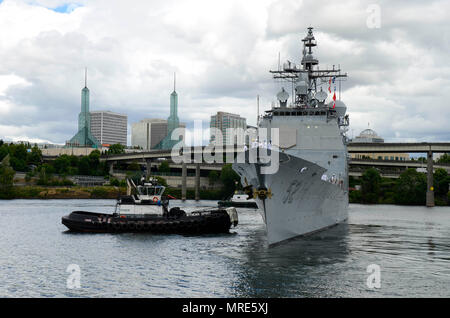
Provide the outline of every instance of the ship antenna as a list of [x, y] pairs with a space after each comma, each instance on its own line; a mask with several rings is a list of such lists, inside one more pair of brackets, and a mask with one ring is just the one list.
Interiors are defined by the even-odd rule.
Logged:
[[278, 58], [278, 71], [282, 70], [281, 69], [280, 60], [280, 53], [279, 51]]
[[[341, 81], [339, 78], [338, 82], [339, 80], [339, 100], [341, 100]], [[338, 64], [339, 71], [339, 75], [341, 75], [341, 73], [340, 64]]]
[[259, 95], [257, 95], [257, 118], [256, 125], [258, 128], [259, 118]]

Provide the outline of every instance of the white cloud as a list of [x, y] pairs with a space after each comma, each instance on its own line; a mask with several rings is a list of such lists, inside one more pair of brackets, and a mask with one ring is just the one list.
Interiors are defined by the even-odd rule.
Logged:
[[[271, 80], [269, 70], [276, 68], [279, 51], [282, 59], [299, 60], [301, 52], [301, 40], [307, 26], [314, 26], [318, 45], [314, 54], [326, 67], [338, 63], [350, 75], [342, 87], [343, 100], [347, 105], [355, 134], [367, 127], [367, 123], [387, 140], [449, 140], [447, 101], [450, 97], [449, 80], [450, 23], [444, 14], [450, 10], [448, 1], [433, 1], [429, 3], [402, 1], [395, 2], [379, 1], [381, 12], [381, 29], [370, 29], [366, 27], [367, 6], [374, 1], [342, 1], [334, 3], [318, 1], [280, 1], [276, 0], [252, 1], [211, 1], [207, 0], [177, 1], [133, 1], [133, 5], [126, 1], [84, 0], [67, 2], [58, 0], [4, 0], [0, 6], [0, 138], [33, 138], [62, 143], [76, 133], [84, 66], [88, 67], [88, 85], [91, 90], [91, 110], [109, 110], [128, 114], [129, 122], [151, 117], [166, 118], [169, 113], [169, 95], [172, 91], [173, 73], [177, 72], [177, 86], [180, 120], [189, 124], [196, 118], [208, 122], [211, 115], [219, 110], [237, 113], [247, 118], [248, 124], [256, 124], [256, 95], [260, 95], [261, 112], [269, 107], [281, 85]], [[55, 12], [56, 8], [64, 8], [65, 13]]]

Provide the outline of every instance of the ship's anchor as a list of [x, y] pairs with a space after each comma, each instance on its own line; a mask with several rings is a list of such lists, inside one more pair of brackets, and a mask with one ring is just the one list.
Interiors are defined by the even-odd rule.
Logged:
[[268, 189], [264, 187], [261, 187], [257, 189], [259, 190], [255, 190], [253, 194], [254, 198], [255, 197], [257, 196], [259, 199], [264, 200], [267, 198], [271, 199], [272, 195], [271, 189]]

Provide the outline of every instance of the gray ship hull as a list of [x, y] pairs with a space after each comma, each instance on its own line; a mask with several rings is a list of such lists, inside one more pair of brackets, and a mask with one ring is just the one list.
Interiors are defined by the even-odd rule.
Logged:
[[341, 180], [324, 181], [322, 176], [327, 173], [327, 169], [309, 161], [296, 156], [279, 153], [280, 163], [278, 172], [274, 174], [260, 174], [260, 164], [250, 163], [233, 163], [233, 168], [240, 176], [242, 185], [250, 185], [255, 189], [264, 187], [271, 191], [271, 196], [262, 200], [256, 196], [255, 199], [266, 225], [268, 244], [272, 245], [295, 237], [315, 232], [329, 227], [346, 220], [348, 216], [348, 190], [344, 186], [348, 183]]

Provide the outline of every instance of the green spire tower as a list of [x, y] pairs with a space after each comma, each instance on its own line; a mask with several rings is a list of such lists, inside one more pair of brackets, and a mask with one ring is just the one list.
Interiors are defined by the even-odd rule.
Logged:
[[174, 72], [174, 89], [170, 96], [170, 115], [167, 121], [167, 135], [160, 143], [156, 145], [154, 149], [172, 149], [174, 145], [180, 141], [178, 140], [172, 140], [171, 137], [173, 131], [177, 128], [179, 128], [178, 107], [178, 96], [176, 92], [176, 75]]
[[91, 133], [90, 127], [91, 119], [90, 121], [89, 102], [89, 90], [87, 87], [87, 69], [85, 69], [85, 86], [81, 92], [81, 111], [78, 117], [78, 131], [76, 135], [72, 138], [67, 146], [87, 147], [91, 147], [98, 148], [99, 143], [96, 139]]
[[176, 75], [174, 72], [174, 89], [170, 96], [170, 115], [168, 119], [168, 136], [170, 136], [174, 129], [178, 128], [179, 126], [179, 119], [177, 114], [178, 110], [178, 96], [176, 92]]

